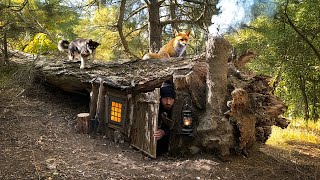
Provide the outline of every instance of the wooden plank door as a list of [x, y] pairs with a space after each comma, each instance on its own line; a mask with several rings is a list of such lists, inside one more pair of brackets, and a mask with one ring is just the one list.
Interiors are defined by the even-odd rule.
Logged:
[[159, 88], [157, 88], [151, 92], [138, 94], [135, 98], [133, 117], [132, 127], [131, 134], [131, 141], [132, 145], [145, 153], [151, 157], [156, 158], [156, 142], [154, 138], [154, 132], [157, 128], [158, 122], [158, 115], [160, 99], [160, 93]]

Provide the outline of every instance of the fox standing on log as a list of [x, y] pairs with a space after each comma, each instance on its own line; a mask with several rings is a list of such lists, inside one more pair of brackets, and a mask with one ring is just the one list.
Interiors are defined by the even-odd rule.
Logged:
[[171, 57], [181, 57], [182, 55], [185, 51], [186, 47], [189, 42], [189, 36], [191, 31], [190, 30], [186, 32], [178, 32], [175, 30], [174, 29], [175, 34], [175, 38], [171, 39], [168, 43], [163, 46], [158, 53], [148, 53], [143, 56], [142, 60], [153, 59], [160, 59], [164, 58], [165, 59]]

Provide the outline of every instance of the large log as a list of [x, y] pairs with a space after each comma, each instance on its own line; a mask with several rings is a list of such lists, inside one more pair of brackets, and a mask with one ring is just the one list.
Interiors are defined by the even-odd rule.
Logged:
[[98, 62], [90, 63], [86, 69], [81, 70], [78, 68], [80, 61], [56, 60], [51, 60], [41, 59], [35, 63], [40, 76], [44, 80], [49, 83], [59, 87], [65, 91], [81, 93], [91, 91], [91, 80], [95, 79], [98, 77], [102, 78], [105, 85], [111, 87], [123, 90], [127, 90], [139, 92], [147, 92], [162, 85], [160, 84], [171, 77], [176, 69], [182, 69], [190, 67], [197, 62], [197, 58], [176, 58], [169, 61], [159, 60], [133, 61], [128, 61], [108, 63]]
[[[228, 77], [228, 84], [229, 92], [231, 95], [229, 99], [230, 110], [225, 113], [230, 116], [230, 120], [236, 123], [239, 134], [238, 141], [240, 145], [236, 148], [247, 156], [247, 150], [252, 146], [252, 142], [258, 142], [265, 143], [271, 133], [271, 128], [273, 125], [285, 128], [289, 125], [289, 121], [281, 115], [286, 111], [287, 107], [280, 99], [273, 94], [273, 88], [269, 86], [269, 84], [271, 77], [256, 74], [246, 70], [245, 67], [246, 63], [256, 55], [250, 51], [248, 51], [232, 62], [229, 62]], [[255, 127], [245, 124], [249, 121], [255, 122]], [[243, 95], [236, 95], [240, 88]], [[248, 99], [246, 103], [238, 103], [247, 98]], [[251, 133], [248, 137], [248, 132], [255, 132], [255, 136]], [[241, 110], [245, 107], [250, 107], [245, 111]]]
[[[46, 82], [59, 87], [64, 90], [72, 92], [83, 93], [95, 92], [96, 96], [91, 98], [100, 99], [97, 95], [99, 79], [101, 79], [106, 88], [115, 88], [135, 94], [142, 92], [149, 92], [161, 86], [162, 82], [168, 79], [173, 79], [180, 99], [175, 105], [177, 113], [181, 113], [182, 102], [181, 98], [186, 97], [182, 94], [188, 94], [194, 103], [196, 127], [195, 131], [196, 135], [194, 146], [200, 146], [200, 148], [213, 149], [223, 155], [229, 154], [232, 149], [238, 150], [246, 155], [252, 144], [258, 141], [264, 143], [268, 138], [271, 133], [271, 127], [274, 125], [284, 128], [288, 126], [289, 122], [281, 116], [287, 108], [282, 101], [273, 94], [273, 90], [269, 85], [270, 77], [247, 72], [243, 70], [246, 64], [252, 57], [243, 58], [228, 63], [228, 58], [230, 54], [230, 45], [226, 40], [221, 37], [211, 37], [208, 42], [206, 56], [201, 56], [181, 58], [174, 58], [166, 60], [126, 61], [109, 63], [97, 62], [89, 63], [86, 69], [79, 69], [79, 61], [74, 61], [50, 59], [41, 57], [34, 63], [39, 77]], [[90, 118], [94, 118], [97, 113], [101, 113], [102, 104], [95, 104], [93, 99], [90, 106]], [[231, 102], [228, 110], [227, 101]], [[234, 62], [239, 62], [240, 64], [235, 66]], [[27, 55], [28, 59], [33, 58]], [[180, 119], [179, 114], [176, 119]], [[24, 59], [23, 63], [28, 62]], [[185, 141], [189, 142], [189, 138]]]
[[208, 69], [206, 81], [206, 96], [207, 94], [206, 103], [206, 112], [201, 116], [197, 130], [202, 137], [202, 145], [210, 149], [217, 150], [220, 155], [225, 155], [230, 154], [230, 148], [234, 146], [235, 143], [233, 133], [233, 127], [225, 117], [222, 110], [226, 108], [227, 87], [227, 80], [228, 66], [227, 64], [231, 49], [231, 46], [227, 40], [222, 37], [210, 37], [207, 43], [206, 58], [208, 65]]

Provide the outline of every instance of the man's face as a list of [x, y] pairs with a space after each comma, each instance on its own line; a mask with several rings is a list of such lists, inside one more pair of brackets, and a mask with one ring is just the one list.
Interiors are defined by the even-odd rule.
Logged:
[[173, 106], [175, 100], [173, 98], [169, 97], [163, 97], [165, 98], [161, 98], [161, 102], [162, 104], [165, 108], [166, 109], [168, 110], [171, 109], [172, 105]]

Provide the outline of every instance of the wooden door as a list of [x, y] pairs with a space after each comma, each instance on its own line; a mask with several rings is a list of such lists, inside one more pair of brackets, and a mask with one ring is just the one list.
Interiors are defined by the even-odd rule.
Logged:
[[156, 158], [156, 142], [154, 138], [154, 132], [157, 128], [158, 122], [158, 115], [160, 99], [160, 92], [158, 87], [152, 92], [138, 94], [135, 98], [133, 117], [131, 135], [131, 141], [132, 145], [145, 153], [151, 157]]

